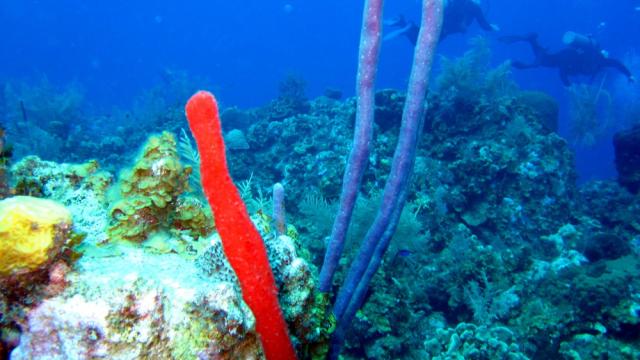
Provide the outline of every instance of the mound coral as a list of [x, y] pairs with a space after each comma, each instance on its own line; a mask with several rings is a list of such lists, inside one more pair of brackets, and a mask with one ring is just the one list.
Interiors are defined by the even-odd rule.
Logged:
[[62, 205], [54, 201], [24, 196], [16, 196], [0, 201], [0, 279], [29, 273], [40, 269], [51, 263], [68, 239], [67, 235], [72, 223], [70, 212]]

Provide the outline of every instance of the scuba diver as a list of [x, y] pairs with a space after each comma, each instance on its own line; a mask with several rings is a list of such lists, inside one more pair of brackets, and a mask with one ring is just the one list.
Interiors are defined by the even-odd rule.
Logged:
[[[486, 19], [480, 4], [479, 0], [445, 0], [443, 23], [440, 37], [440, 41], [451, 34], [460, 33], [464, 33], [475, 20], [484, 31], [499, 31], [498, 26], [489, 23]], [[397, 29], [385, 36], [384, 40], [389, 40], [397, 37], [403, 35], [415, 46], [419, 29], [418, 25], [411, 21], [406, 21], [402, 15], [390, 20], [385, 24]]]
[[541, 67], [558, 68], [561, 80], [566, 87], [571, 84], [569, 77], [581, 75], [594, 77], [605, 68], [614, 68], [628, 78], [630, 82], [634, 82], [635, 79], [629, 70], [621, 61], [609, 57], [607, 52], [601, 48], [598, 42], [591, 36], [582, 35], [574, 32], [568, 31], [563, 35], [563, 42], [567, 47], [557, 52], [552, 53], [538, 43], [537, 38], [537, 34], [531, 34], [523, 36], [509, 36], [500, 38], [500, 40], [507, 43], [526, 42], [530, 45], [535, 57], [534, 61], [528, 64], [520, 61], [513, 61], [512, 66], [518, 69], [527, 69]]

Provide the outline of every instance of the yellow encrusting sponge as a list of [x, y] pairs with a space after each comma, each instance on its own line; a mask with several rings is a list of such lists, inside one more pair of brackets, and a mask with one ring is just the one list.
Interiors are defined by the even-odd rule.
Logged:
[[39, 269], [57, 255], [60, 250], [64, 245], [67, 239], [66, 233], [70, 230], [72, 222], [71, 213], [61, 204], [55, 201], [26, 196], [15, 196], [0, 201], [0, 279], [15, 275], [28, 273]]

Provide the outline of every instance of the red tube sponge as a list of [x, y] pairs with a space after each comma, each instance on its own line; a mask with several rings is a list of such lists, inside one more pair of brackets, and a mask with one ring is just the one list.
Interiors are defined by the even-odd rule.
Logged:
[[213, 95], [209, 92], [201, 91], [191, 97], [186, 106], [186, 113], [192, 133], [196, 141], [201, 160], [201, 176], [202, 186], [214, 214], [216, 227], [220, 235], [225, 253], [240, 282], [244, 300], [251, 309], [256, 319], [256, 327], [260, 337], [266, 358], [270, 360], [281, 360], [296, 359], [296, 355], [288, 335], [287, 327], [278, 302], [276, 285], [262, 238], [250, 218], [238, 191], [229, 174], [226, 161], [224, 141], [222, 135], [217, 103]]

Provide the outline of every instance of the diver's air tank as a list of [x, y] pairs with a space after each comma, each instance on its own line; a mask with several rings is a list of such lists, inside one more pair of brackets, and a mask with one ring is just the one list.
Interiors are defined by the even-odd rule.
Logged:
[[584, 35], [571, 31], [567, 31], [563, 36], [562, 40], [565, 45], [580, 48], [591, 49], [598, 48], [598, 44], [596, 40], [592, 36], [588, 35]]

